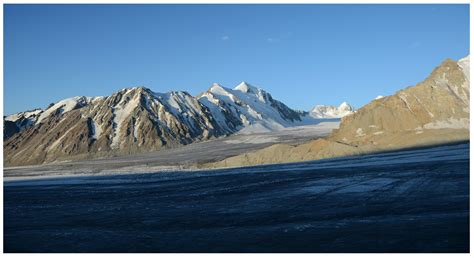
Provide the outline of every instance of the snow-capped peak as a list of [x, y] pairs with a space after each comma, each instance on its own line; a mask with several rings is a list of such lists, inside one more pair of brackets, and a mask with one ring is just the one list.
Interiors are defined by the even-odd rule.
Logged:
[[313, 117], [318, 118], [340, 118], [351, 114], [354, 113], [354, 109], [351, 105], [346, 102], [342, 102], [339, 106], [335, 106], [317, 105], [310, 111], [310, 115]]
[[211, 87], [209, 88], [208, 92], [220, 95], [223, 95], [228, 96], [229, 94], [230, 89], [228, 89], [217, 83], [213, 83]]
[[272, 98], [270, 94], [261, 89], [244, 82], [232, 89], [226, 88], [220, 85], [215, 84], [206, 92], [198, 96], [199, 101], [209, 109], [219, 125], [223, 128], [226, 128], [231, 131], [237, 131], [243, 128], [250, 132], [254, 127], [263, 128], [267, 130], [275, 130], [290, 126], [296, 121], [300, 120], [300, 114], [284, 105], [284, 104]]
[[210, 89], [215, 88], [223, 88], [223, 86], [218, 83], [213, 83], [210, 88]]
[[340, 110], [351, 110], [353, 109], [352, 106], [350, 106], [347, 102], [343, 102], [343, 104], [342, 102], [338, 108]]

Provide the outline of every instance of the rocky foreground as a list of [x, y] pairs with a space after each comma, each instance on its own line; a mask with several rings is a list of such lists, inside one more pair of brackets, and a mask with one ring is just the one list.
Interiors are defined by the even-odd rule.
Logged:
[[469, 56], [456, 62], [450, 59], [446, 60], [432, 72], [430, 76], [422, 82], [414, 86], [403, 89], [391, 96], [378, 98], [363, 107], [353, 114], [343, 118], [339, 129], [334, 130], [330, 136], [324, 139], [319, 139], [298, 145], [278, 144], [253, 152], [246, 153], [219, 161], [202, 165], [202, 167], [228, 167], [293, 162], [354, 155], [414, 147], [434, 145], [469, 140], [469, 109], [470, 91]]

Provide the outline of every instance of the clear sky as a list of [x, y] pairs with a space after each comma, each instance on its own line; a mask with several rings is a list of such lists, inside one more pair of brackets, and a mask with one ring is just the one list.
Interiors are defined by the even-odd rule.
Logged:
[[4, 5], [4, 110], [5, 114], [46, 106], [50, 103], [72, 96], [105, 96], [125, 87], [145, 86], [157, 92], [185, 90], [194, 95], [207, 90], [214, 81], [231, 88], [243, 81], [261, 87], [292, 108], [307, 110], [316, 104], [338, 104], [344, 100], [359, 107], [379, 95], [389, 95], [398, 90], [414, 84], [426, 78], [433, 68], [446, 58], [459, 59], [469, 54], [469, 5]]

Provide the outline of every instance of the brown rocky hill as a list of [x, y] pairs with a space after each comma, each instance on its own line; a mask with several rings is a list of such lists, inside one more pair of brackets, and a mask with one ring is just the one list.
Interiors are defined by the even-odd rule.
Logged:
[[281, 144], [277, 144], [255, 152], [243, 154], [210, 164], [204, 164], [203, 167], [247, 166], [252, 165], [293, 162], [335, 157], [422, 146], [469, 140], [469, 109], [470, 89], [469, 56], [458, 61], [448, 59], [433, 71], [429, 77], [419, 84], [402, 90], [391, 96], [376, 99], [350, 115], [342, 119], [339, 129], [335, 129], [327, 139], [320, 139], [296, 146]]

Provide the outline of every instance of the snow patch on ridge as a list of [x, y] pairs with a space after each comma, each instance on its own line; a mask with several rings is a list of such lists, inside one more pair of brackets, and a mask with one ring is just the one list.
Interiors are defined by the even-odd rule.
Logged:
[[102, 128], [99, 126], [97, 124], [94, 120], [95, 119], [91, 119], [91, 124], [92, 138], [97, 140], [100, 136], [102, 132]]
[[38, 124], [42, 122], [42, 121], [58, 110], [60, 114], [65, 113], [77, 108], [84, 106], [92, 100], [95, 98], [80, 96], [76, 96], [76, 97], [65, 99], [58, 102], [44, 111], [39, 117], [35, 124]]
[[361, 137], [365, 136], [365, 134], [362, 128], [358, 128], [356, 131], [356, 137]]
[[407, 95], [404, 93], [400, 93], [399, 96], [400, 99], [404, 102], [406, 106], [409, 110], [410, 112], [414, 113], [410, 106], [409, 102], [408, 104]]
[[125, 100], [127, 95], [129, 92], [128, 90], [123, 96], [123, 97], [121, 101], [113, 110], [113, 114], [114, 132], [111, 145], [109, 146], [113, 149], [117, 149], [119, 147], [120, 133], [122, 129], [123, 124], [126, 118], [128, 118], [136, 107], [139, 105], [139, 99], [138, 95], [134, 96], [131, 100], [125, 103], [124, 98]]
[[35, 116], [36, 116], [42, 112], [44, 112], [40, 109], [35, 109], [37, 110], [21, 112], [10, 115], [5, 118], [6, 121], [10, 121], [15, 122], [19, 119], [24, 118], [29, 118]]

